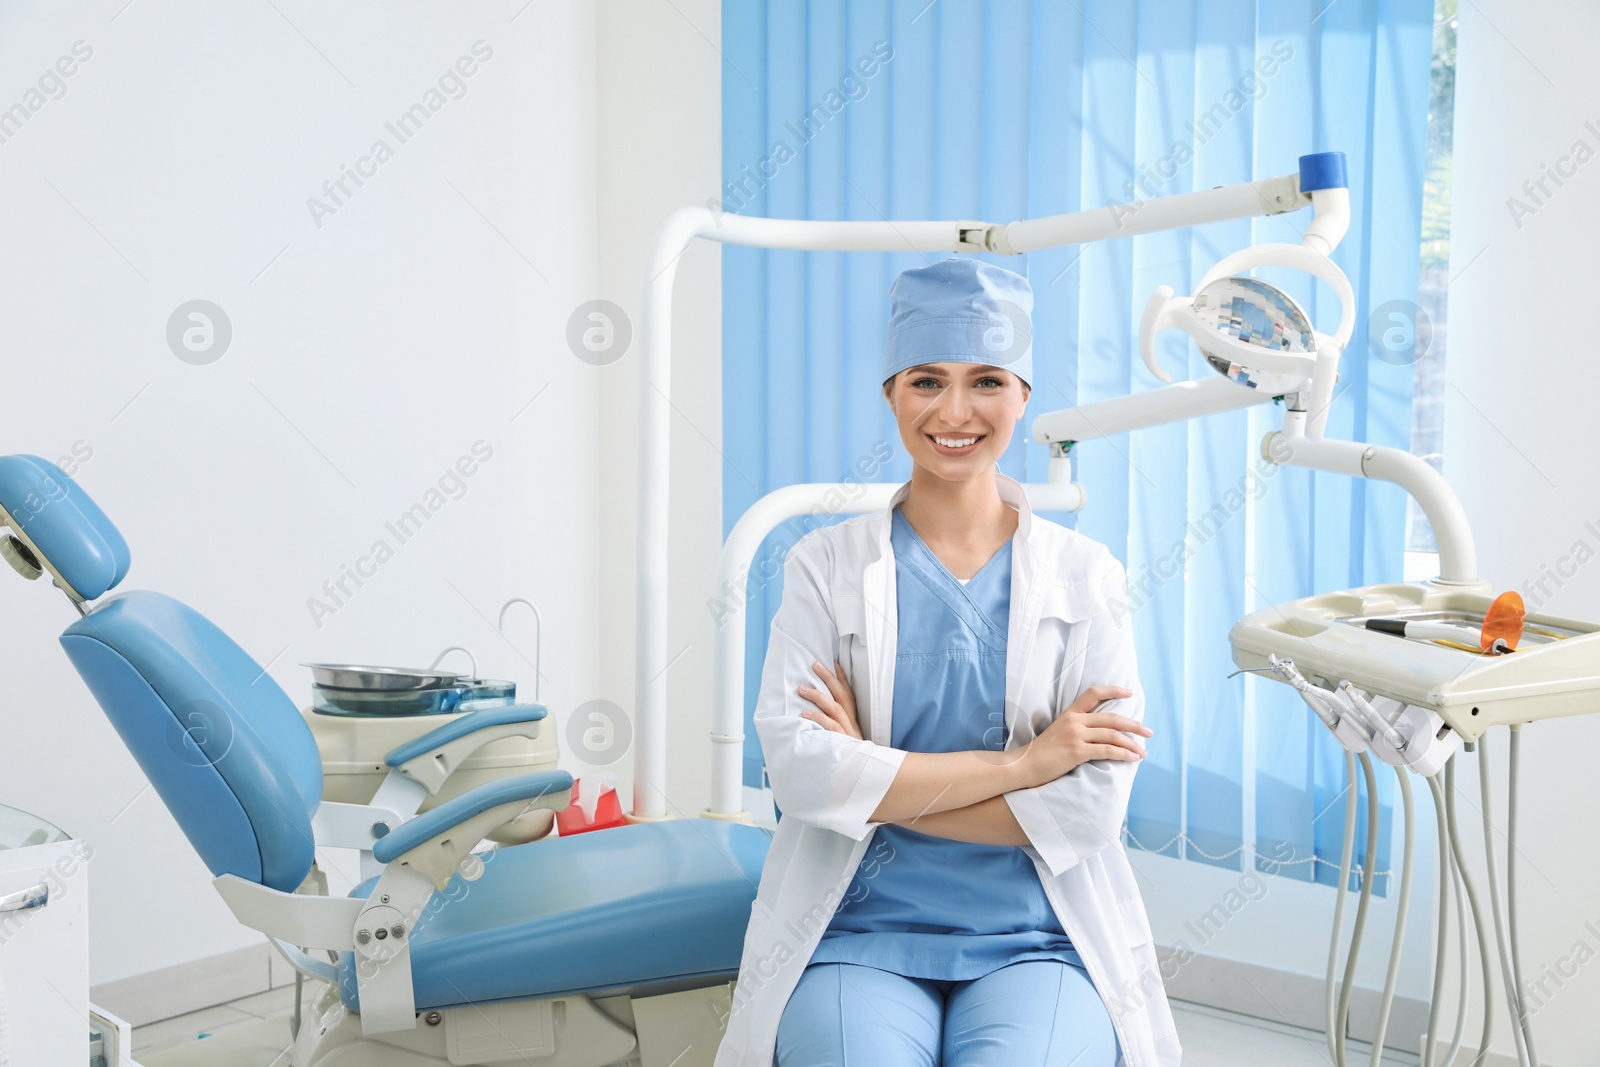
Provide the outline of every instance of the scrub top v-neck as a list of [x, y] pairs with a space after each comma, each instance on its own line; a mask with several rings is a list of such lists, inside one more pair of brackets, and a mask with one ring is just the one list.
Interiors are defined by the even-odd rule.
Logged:
[[[849, 962], [925, 979], [967, 981], [1015, 961], [1051, 959], [1082, 965], [1049, 902], [1032, 861], [1019, 847], [954, 841], [893, 824], [880, 825], [809, 963]], [[957, 580], [914, 531], [897, 507], [892, 514], [891, 542], [896, 566], [898, 635], [894, 678], [891, 746], [911, 752], [941, 752], [1005, 748], [1005, 668], [1013, 546], [1009, 540], [969, 581]]]

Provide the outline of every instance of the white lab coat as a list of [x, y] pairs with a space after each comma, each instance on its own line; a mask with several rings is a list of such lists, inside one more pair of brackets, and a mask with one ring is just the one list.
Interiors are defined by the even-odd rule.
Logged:
[[[772, 1067], [780, 1015], [881, 823], [868, 821], [888, 790], [906, 753], [889, 746], [896, 647], [896, 574], [890, 541], [891, 511], [909, 492], [905, 483], [886, 509], [815, 530], [801, 539], [786, 558], [783, 600], [773, 620], [754, 719], [776, 804], [782, 810], [751, 911], [729, 1021], [714, 1067]], [[1004, 794], [1031, 845], [1025, 846], [1061, 923], [1110, 1011], [1126, 1067], [1177, 1067], [1181, 1051], [1142, 900], [1119, 836], [1137, 763], [1096, 759], [1043, 786]], [[1134, 693], [1105, 707], [1141, 720], [1145, 698], [1138, 680], [1124, 569], [1104, 545], [1055, 523], [1033, 517], [1020, 483], [996, 471], [999, 494], [1020, 513], [1013, 553], [1005, 690], [1005, 724], [1011, 748], [1032, 740], [1090, 684], [1116, 684]], [[810, 664], [839, 661], [855, 696], [863, 739], [853, 739], [800, 716], [813, 705], [795, 692], [800, 684], [822, 687]]]

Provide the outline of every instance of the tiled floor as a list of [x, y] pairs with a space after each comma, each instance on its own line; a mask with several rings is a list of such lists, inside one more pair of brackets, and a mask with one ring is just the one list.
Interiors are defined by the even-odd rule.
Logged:
[[[294, 988], [288, 987], [134, 1030], [135, 1057], [143, 1067], [288, 1067], [289, 1023]], [[1322, 1034], [1174, 1001], [1173, 1005], [1183, 1045], [1185, 1067], [1326, 1067], [1329, 1061]], [[1413, 1067], [1419, 1058], [1391, 1052], [1383, 1060], [1385, 1067]], [[1369, 1047], [1352, 1041], [1348, 1057], [1351, 1063], [1367, 1064]]]
[[133, 1037], [133, 1057], [143, 1067], [288, 1067], [288, 1051], [294, 987], [290, 985], [187, 1015], [136, 1028]]
[[[1331, 1061], [1322, 1031], [1313, 1031], [1174, 1001], [1173, 1009], [1184, 1051], [1183, 1067], [1326, 1067]], [[1370, 1044], [1352, 1041], [1347, 1043], [1347, 1062], [1366, 1066], [1371, 1052]], [[1382, 1060], [1383, 1067], [1416, 1067], [1420, 1057], [1386, 1050]]]

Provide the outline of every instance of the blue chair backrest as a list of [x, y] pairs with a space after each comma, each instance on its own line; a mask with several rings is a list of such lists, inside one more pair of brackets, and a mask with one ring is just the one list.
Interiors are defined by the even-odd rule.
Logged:
[[315, 854], [311, 819], [320, 803], [323, 785], [321, 759], [312, 734], [293, 703], [267, 672], [215, 625], [179, 601], [158, 593], [135, 591], [116, 596], [72, 624], [60, 638], [65, 651], [164, 802], [214, 875], [231, 874], [291, 893], [305, 878]]
[[[311, 820], [322, 798], [322, 763], [314, 738], [294, 704], [264, 669], [214, 624], [181, 602], [157, 592], [125, 592], [93, 607], [61, 635], [64, 649], [171, 813], [214, 875], [231, 874], [289, 893], [301, 885], [315, 856]], [[126, 543], [97, 506], [58, 467], [36, 457], [0, 456], [0, 508], [13, 517], [24, 504], [15, 491], [43, 475], [66, 490], [34, 515], [52, 514], [50, 523], [32, 522], [27, 530], [34, 552], [64, 576], [74, 565], [95, 597], [118, 582], [129, 566]]]

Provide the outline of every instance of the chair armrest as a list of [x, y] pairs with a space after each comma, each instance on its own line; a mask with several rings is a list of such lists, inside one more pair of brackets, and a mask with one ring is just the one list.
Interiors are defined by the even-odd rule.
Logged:
[[436, 887], [442, 891], [464, 856], [490, 832], [533, 808], [548, 808], [559, 812], [570, 804], [573, 779], [569, 771], [547, 770], [487, 782], [413, 818], [374, 843], [373, 857], [382, 864], [408, 867], [428, 876]]
[[[350, 939], [354, 945], [357, 988], [361, 1003], [361, 1028], [364, 1036], [412, 1030], [416, 1026], [410, 938], [434, 891], [442, 891], [459, 871], [469, 880], [477, 876], [462, 869], [462, 861], [487, 834], [536, 806], [560, 810], [571, 804], [572, 774], [561, 770], [548, 770], [488, 782], [414, 817], [373, 843], [372, 857], [385, 867], [356, 917]], [[457, 736], [445, 746], [459, 744], [481, 733], [456, 723], [447, 728]], [[535, 720], [544, 716], [543, 707], [521, 708], [521, 712], [536, 711]], [[490, 728], [517, 727], [515, 717]], [[509, 716], [514, 708], [494, 708], [486, 710]]]
[[386, 764], [425, 786], [430, 794], [436, 794], [450, 774], [476, 750], [494, 741], [513, 736], [536, 738], [548, 711], [545, 706], [538, 704], [519, 704], [480, 709], [461, 716], [398, 747], [385, 756]]

